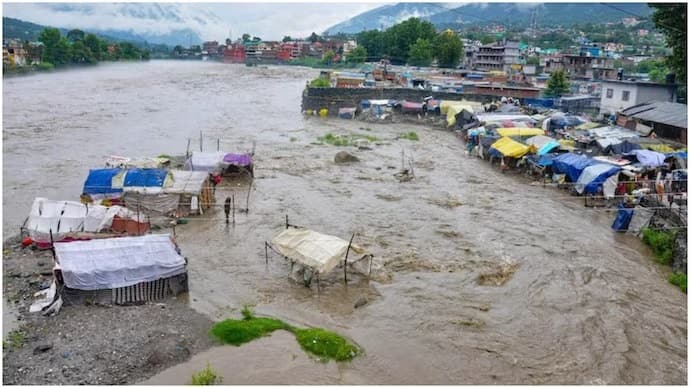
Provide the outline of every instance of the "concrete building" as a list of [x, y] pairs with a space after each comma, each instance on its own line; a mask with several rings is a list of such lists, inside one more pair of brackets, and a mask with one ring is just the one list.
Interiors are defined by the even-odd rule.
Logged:
[[662, 84], [636, 81], [614, 80], [604, 80], [602, 84], [600, 107], [600, 113], [606, 115], [615, 113], [630, 107], [651, 101], [675, 102], [677, 85], [672, 83]]
[[615, 79], [617, 74], [616, 70], [613, 65], [615, 61], [611, 58], [582, 55], [582, 53], [579, 55], [573, 55], [567, 54], [563, 56], [563, 67], [565, 68], [567, 75], [571, 78], [580, 78], [596, 80], [604, 80]]
[[484, 71], [493, 71], [491, 70], [507, 71], [511, 65], [520, 63], [519, 42], [509, 42], [503, 44], [483, 45], [478, 47], [478, 49], [474, 55], [473, 68]]

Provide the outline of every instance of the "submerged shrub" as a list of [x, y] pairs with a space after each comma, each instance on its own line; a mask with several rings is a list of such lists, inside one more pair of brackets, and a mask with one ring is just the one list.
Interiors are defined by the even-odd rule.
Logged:
[[218, 375], [215, 370], [211, 368], [208, 361], [206, 367], [199, 372], [192, 375], [191, 385], [212, 385], [216, 383], [222, 383], [222, 376]]
[[353, 345], [346, 339], [335, 333], [319, 328], [311, 328], [307, 329], [295, 329], [294, 332], [298, 342], [305, 351], [328, 360], [333, 359], [337, 361], [348, 361], [355, 357], [360, 352], [357, 346]]

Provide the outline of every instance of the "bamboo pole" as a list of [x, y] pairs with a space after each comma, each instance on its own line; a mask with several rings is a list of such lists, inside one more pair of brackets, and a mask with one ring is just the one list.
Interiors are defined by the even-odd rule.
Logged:
[[344, 280], [346, 284], [347, 282], [347, 261], [352, 242], [354, 238], [355, 234], [356, 233], [353, 233], [349, 242], [346, 252], [344, 263]]

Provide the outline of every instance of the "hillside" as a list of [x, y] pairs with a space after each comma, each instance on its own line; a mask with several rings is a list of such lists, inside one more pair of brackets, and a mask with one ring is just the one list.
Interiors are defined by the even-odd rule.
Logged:
[[536, 23], [540, 27], [568, 26], [579, 23], [596, 23], [619, 22], [624, 18], [634, 15], [649, 17], [653, 10], [645, 3], [612, 3], [608, 4], [594, 3], [476, 3], [459, 6], [454, 3], [399, 3], [379, 7], [349, 19], [330, 28], [326, 32], [333, 35], [339, 32], [354, 33], [366, 30], [385, 28], [411, 17], [418, 17], [430, 21], [438, 28], [458, 28], [464, 24], [500, 24], [512, 26], [529, 26], [536, 10]]

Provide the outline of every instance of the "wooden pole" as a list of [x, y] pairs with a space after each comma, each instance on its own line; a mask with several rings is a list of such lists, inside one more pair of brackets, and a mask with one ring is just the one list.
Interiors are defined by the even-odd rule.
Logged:
[[268, 253], [267, 255], [268, 248], [268, 244], [269, 243], [265, 242], [265, 262], [267, 266], [268, 262]]
[[140, 229], [140, 222], [139, 224], [140, 218], [140, 212], [139, 201], [137, 200], [137, 235], [139, 235], [141, 234]]
[[349, 253], [350, 248], [355, 235], [354, 233], [353, 233], [349, 242], [346, 252], [344, 263], [344, 278], [346, 284], [347, 282], [347, 261]]
[[251, 181], [250, 179], [250, 183], [247, 195], [246, 202], [246, 211], [248, 214], [249, 209], [248, 205], [249, 201], [249, 199], [253, 182], [253, 178]]
[[54, 241], [53, 237], [52, 228], [49, 230], [51, 245], [51, 251], [54, 261], [59, 263], [57, 259], [54, 245]]
[[232, 195], [232, 217], [233, 225], [235, 225], [235, 209], [236, 205], [234, 193]]
[[186, 150], [186, 159], [190, 158], [189, 157], [189, 150], [190, 146], [191, 138], [188, 138], [188, 140]]
[[203, 135], [201, 130], [200, 133], [200, 152], [203, 152]]
[[289, 225], [288, 216], [286, 213], [285, 218], [286, 225], [285, 223], [286, 226], [286, 229], [288, 229]]
[[221, 150], [220, 149], [220, 140], [218, 137], [217, 142], [217, 151]]

